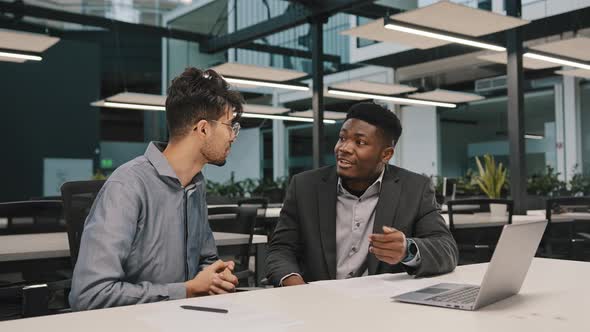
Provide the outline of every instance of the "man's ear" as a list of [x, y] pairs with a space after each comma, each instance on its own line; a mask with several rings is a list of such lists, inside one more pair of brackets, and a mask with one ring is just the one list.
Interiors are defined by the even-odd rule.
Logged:
[[207, 120], [201, 120], [197, 122], [197, 123], [193, 128], [194, 133], [200, 136], [207, 136], [210, 134], [211, 130], [211, 128]]
[[382, 155], [382, 162], [385, 164], [389, 163], [390, 159], [393, 157], [394, 153], [394, 148], [390, 146], [383, 150]]

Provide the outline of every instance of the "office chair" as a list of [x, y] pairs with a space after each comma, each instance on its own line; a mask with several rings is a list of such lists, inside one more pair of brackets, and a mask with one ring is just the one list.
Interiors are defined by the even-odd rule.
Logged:
[[590, 197], [565, 197], [551, 198], [546, 200], [546, 218], [548, 222], [547, 228], [542, 243], [547, 256], [553, 258], [562, 258], [578, 260], [588, 260], [590, 256], [586, 251], [590, 243]]
[[[457, 243], [459, 249], [460, 265], [465, 264], [487, 262], [490, 260], [502, 230], [503, 224], [512, 224], [513, 206], [513, 201], [505, 199], [468, 199], [452, 200], [447, 202], [448, 207], [449, 227], [451, 232]], [[506, 206], [506, 216], [493, 217], [489, 214], [490, 210], [490, 204], [497, 204]], [[462, 227], [460, 222], [467, 222], [471, 224], [469, 227]], [[481, 225], [471, 226], [479, 220], [481, 221]]]

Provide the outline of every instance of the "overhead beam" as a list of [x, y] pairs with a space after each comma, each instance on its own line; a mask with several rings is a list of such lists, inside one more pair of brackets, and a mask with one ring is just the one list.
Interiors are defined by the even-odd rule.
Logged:
[[371, 3], [375, 0], [327, 0], [315, 3], [305, 6], [299, 3], [293, 3], [291, 9], [280, 15], [267, 20], [225, 35], [211, 38], [200, 45], [200, 51], [207, 53], [214, 53], [231, 48], [242, 46], [257, 39], [277, 33], [300, 25], [308, 22], [317, 17], [328, 16], [341, 11], [361, 5]]
[[[25, 16], [78, 24], [85, 26], [99, 27], [111, 31], [137, 33], [149, 34], [157, 37], [171, 38], [201, 43], [209, 39], [210, 36], [203, 34], [142, 24], [136, 24], [99, 17], [92, 15], [81, 14], [56, 10], [48, 8], [25, 4], [16, 2], [10, 3], [0, 2], [0, 13], [11, 14], [15, 17], [10, 19], [8, 16], [0, 16], [0, 28], [15, 29], [61, 37], [69, 31], [47, 27], [32, 23], [27, 23], [18, 18]], [[253, 50], [261, 52], [312, 59], [312, 54], [308, 51], [300, 50], [277, 46], [267, 45], [256, 43], [248, 43], [239, 47], [242, 49]], [[341, 56], [325, 54], [323, 57], [323, 61], [341, 64]]]
[[[527, 183], [526, 165], [525, 136], [524, 98], [523, 55], [523, 48], [521, 36], [521, 28], [517, 28], [507, 31], [507, 95], [507, 111], [510, 166], [510, 175], [511, 181], [510, 186], [511, 196], [514, 203], [514, 214], [521, 215], [526, 215]], [[507, 2], [507, 15], [520, 18], [522, 9], [521, 0], [514, 0]]]
[[[590, 27], [590, 7], [586, 7], [581, 9], [535, 20], [521, 28], [522, 41], [532, 40], [553, 35], [557, 35], [569, 31], [574, 31]], [[385, 66], [398, 68], [438, 60], [449, 57], [456, 56], [478, 51], [471, 47], [454, 44], [447, 45], [425, 50], [414, 49], [369, 60], [363, 62], [367, 64]], [[506, 45], [506, 32], [503, 31], [477, 38], [482, 41], [502, 45]]]
[[44, 7], [26, 4], [23, 2], [16, 1], [14, 2], [0, 2], [0, 13], [9, 13], [17, 17], [34, 17], [57, 21], [73, 23], [88, 26], [100, 27], [109, 30], [133, 32], [149, 34], [153, 36], [179, 39], [197, 42], [202, 42], [208, 39], [207, 35], [186, 31], [136, 23], [130, 23], [97, 16], [62, 11]]
[[[237, 48], [263, 52], [287, 56], [291, 56], [310, 59], [312, 58], [312, 52], [307, 51], [277, 46], [267, 45], [253, 42], [239, 47]], [[322, 60], [326, 62], [332, 62], [337, 64], [341, 64], [341, 60], [340, 56], [336, 55], [327, 54], [323, 54]]]

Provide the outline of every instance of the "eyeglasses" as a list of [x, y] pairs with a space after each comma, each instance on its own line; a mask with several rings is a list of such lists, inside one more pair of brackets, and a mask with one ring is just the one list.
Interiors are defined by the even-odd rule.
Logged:
[[221, 121], [215, 120], [209, 120], [212, 121], [217, 122], [227, 126], [230, 127], [235, 137], [237, 137], [239, 133], [241, 126], [239, 122], [236, 122], [232, 124], [225, 123]]

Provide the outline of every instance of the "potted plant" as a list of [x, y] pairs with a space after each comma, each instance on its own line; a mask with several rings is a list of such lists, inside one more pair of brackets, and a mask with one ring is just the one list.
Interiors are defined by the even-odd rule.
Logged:
[[[479, 173], [476, 179], [477, 183], [482, 191], [491, 199], [497, 199], [501, 197], [501, 192], [506, 180], [507, 171], [500, 162], [497, 167], [493, 156], [487, 154], [483, 156], [484, 162], [483, 166], [478, 157], [475, 157]], [[506, 216], [506, 205], [502, 204], [490, 204], [490, 211], [492, 216]]]

